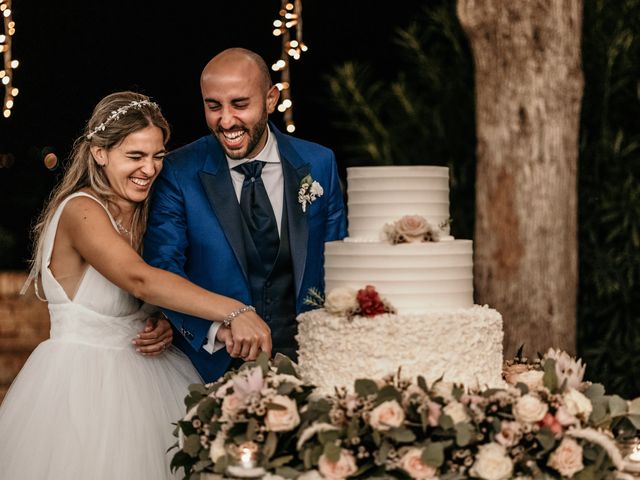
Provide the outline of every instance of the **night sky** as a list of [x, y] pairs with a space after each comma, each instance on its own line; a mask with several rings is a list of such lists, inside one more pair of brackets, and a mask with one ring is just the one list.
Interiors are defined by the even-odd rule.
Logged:
[[[130, 89], [147, 94], [159, 103], [173, 130], [170, 148], [181, 146], [207, 133], [203, 115], [198, 81], [202, 68], [213, 55], [226, 48], [237, 46], [251, 49], [262, 55], [269, 66], [280, 57], [281, 41], [271, 33], [280, 8], [280, 0], [149, 2], [138, 0], [122, 2], [83, 1], [12, 0], [16, 32], [13, 38], [13, 57], [21, 62], [14, 74], [14, 84], [20, 91], [9, 119], [0, 118], [0, 154], [13, 153], [16, 163], [10, 168], [0, 168], [0, 268], [22, 268], [29, 254], [27, 232], [61, 170], [48, 171], [42, 161], [41, 150], [48, 146], [63, 160], [97, 102], [109, 92]], [[397, 63], [397, 48], [393, 43], [395, 30], [411, 22], [426, 0], [405, 0], [401, 2], [354, 0], [331, 2], [324, 0], [303, 0], [303, 38], [309, 49], [291, 69], [296, 136], [323, 144], [335, 150], [340, 166], [344, 167], [344, 146], [349, 137], [332, 126], [332, 111], [326, 78], [335, 67], [348, 60], [371, 64], [377, 77], [393, 77]], [[271, 118], [282, 129], [281, 116], [276, 113]]]

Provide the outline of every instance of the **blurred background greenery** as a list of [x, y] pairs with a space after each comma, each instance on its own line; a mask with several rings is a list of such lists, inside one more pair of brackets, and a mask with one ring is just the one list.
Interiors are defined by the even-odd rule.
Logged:
[[[604, 384], [609, 392], [632, 398], [640, 395], [640, 170], [640, 0], [611, 1], [584, 0], [583, 65], [585, 81], [580, 130], [579, 179], [579, 240], [578, 353], [587, 362], [587, 379]], [[382, 80], [385, 64], [347, 62], [339, 65], [327, 79], [333, 100], [335, 128], [348, 133], [346, 157], [349, 165], [382, 164], [439, 164], [450, 166], [452, 183], [451, 198], [452, 231], [457, 238], [473, 238], [475, 143], [473, 61], [466, 39], [455, 14], [455, 1], [441, 1], [425, 4], [412, 23], [397, 30], [394, 42], [402, 67], [388, 80]]]

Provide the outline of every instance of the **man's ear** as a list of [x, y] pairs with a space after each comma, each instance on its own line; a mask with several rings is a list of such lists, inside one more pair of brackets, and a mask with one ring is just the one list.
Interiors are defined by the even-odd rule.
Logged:
[[280, 91], [274, 84], [269, 90], [266, 97], [266, 105], [268, 113], [272, 113], [275, 109], [279, 99]]
[[107, 164], [106, 152], [104, 148], [99, 146], [90, 146], [91, 153], [95, 161], [98, 166], [103, 167]]

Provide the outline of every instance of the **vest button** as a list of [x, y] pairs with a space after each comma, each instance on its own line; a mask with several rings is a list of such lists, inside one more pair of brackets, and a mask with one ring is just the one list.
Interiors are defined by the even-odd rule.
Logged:
[[266, 287], [270, 287], [272, 284], [272, 282], [270, 281], [266, 281], [265, 284]]

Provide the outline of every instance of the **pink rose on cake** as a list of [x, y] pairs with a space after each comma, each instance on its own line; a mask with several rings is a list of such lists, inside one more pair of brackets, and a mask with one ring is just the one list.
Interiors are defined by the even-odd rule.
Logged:
[[393, 244], [406, 243], [417, 243], [431, 241], [439, 241], [439, 231], [431, 226], [427, 219], [419, 215], [405, 215], [395, 222], [386, 224], [383, 228], [383, 234], [389, 242]]

